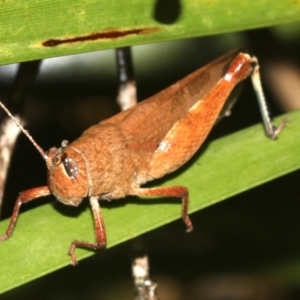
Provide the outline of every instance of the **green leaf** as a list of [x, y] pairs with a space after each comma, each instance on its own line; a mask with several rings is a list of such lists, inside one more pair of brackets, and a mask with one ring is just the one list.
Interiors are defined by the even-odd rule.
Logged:
[[[150, 43], [183, 38], [221, 33], [281, 24], [300, 20], [300, 6], [298, 2], [291, 0], [280, 1], [264, 0], [214, 0], [208, 1], [204, 0], [192, 1], [186, 0], [174, 1], [172, 6], [168, 5], [169, 1], [137, 0], [129, 0], [125, 1], [113, 0], [109, 1], [103, 0], [92, 1], [72, 0], [48, 0], [44, 1], [34, 0], [20, 1], [6, 0], [0, 2], [0, 64], [4, 64], [99, 50], [131, 45]], [[44, 45], [45, 41], [54, 40], [67, 41], [57, 46], [48, 47]], [[169, 17], [172, 12], [173, 20]], [[75, 42], [75, 38], [82, 38]]]
[[[212, 142], [192, 165], [178, 176], [164, 183], [164, 185], [184, 185], [188, 187], [190, 192], [190, 212], [194, 212], [210, 205], [220, 202], [233, 195], [300, 168], [300, 141], [299, 137], [300, 127], [300, 112], [295, 112], [281, 117], [276, 122], [287, 116], [290, 122], [276, 141], [268, 140], [264, 135], [260, 124]], [[94, 241], [92, 219], [90, 211], [86, 210], [76, 217], [64, 216], [57, 211], [52, 204], [47, 204], [20, 215], [19, 221], [12, 238], [0, 244], [1, 267], [0, 272], [0, 293], [60, 268], [70, 263], [70, 259], [66, 254], [72, 240], [77, 239]], [[143, 233], [168, 223], [180, 217], [180, 204], [175, 200], [161, 202], [157, 205], [154, 198], [152, 205], [143, 205], [143, 199], [140, 203], [124, 201], [121, 206], [108, 209], [109, 205], [102, 209], [107, 230], [109, 247], [133, 238]], [[81, 249], [76, 250], [78, 259], [90, 256], [93, 252]], [[0, 233], [5, 232], [8, 221], [0, 222]]]

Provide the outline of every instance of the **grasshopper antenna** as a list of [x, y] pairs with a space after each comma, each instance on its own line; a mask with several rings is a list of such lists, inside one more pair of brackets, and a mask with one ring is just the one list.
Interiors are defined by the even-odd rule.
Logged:
[[15, 123], [19, 128], [27, 137], [32, 143], [34, 146], [39, 152], [45, 161], [46, 159], [47, 161], [48, 157], [43, 149], [37, 144], [33, 138], [28, 132], [28, 131], [24, 129], [24, 128], [16, 119], [2, 102], [0, 100], [0, 105], [7, 114]]

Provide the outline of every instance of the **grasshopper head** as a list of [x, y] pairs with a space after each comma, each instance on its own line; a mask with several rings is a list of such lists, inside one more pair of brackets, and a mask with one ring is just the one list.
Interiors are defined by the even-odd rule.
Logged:
[[68, 142], [63, 140], [61, 148], [51, 148], [48, 152], [46, 162], [48, 170], [48, 184], [51, 191], [56, 196], [58, 200], [67, 205], [78, 206], [84, 197], [88, 196], [89, 192], [89, 188], [88, 171], [83, 156], [77, 151], [71, 147], [68, 147]]

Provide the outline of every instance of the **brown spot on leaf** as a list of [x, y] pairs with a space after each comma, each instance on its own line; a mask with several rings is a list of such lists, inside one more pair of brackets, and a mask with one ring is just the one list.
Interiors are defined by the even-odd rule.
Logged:
[[63, 44], [81, 42], [100, 40], [115, 39], [121, 38], [130, 35], [134, 35], [149, 34], [154, 33], [160, 31], [160, 28], [156, 27], [157, 28], [153, 27], [154, 28], [141, 28], [137, 29], [119, 30], [117, 29], [100, 32], [92, 33], [91, 34], [74, 37], [63, 39], [48, 39], [41, 44], [45, 47], [54, 47]]

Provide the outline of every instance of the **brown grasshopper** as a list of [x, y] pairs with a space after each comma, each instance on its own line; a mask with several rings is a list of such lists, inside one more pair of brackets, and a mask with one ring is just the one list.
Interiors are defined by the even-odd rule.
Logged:
[[[67, 205], [78, 206], [84, 198], [89, 197], [94, 219], [96, 242], [91, 242], [76, 240], [72, 242], [68, 253], [71, 257], [71, 265], [77, 265], [75, 253], [76, 247], [97, 249], [106, 247], [106, 232], [98, 200], [112, 200], [124, 197], [128, 195], [143, 196], [162, 196], [177, 197], [182, 199], [182, 218], [189, 232], [193, 229], [192, 223], [188, 215], [188, 191], [186, 187], [179, 186], [144, 188], [140, 186], [147, 182], [161, 177], [176, 170], [188, 161], [199, 148], [219, 118], [226, 114], [232, 105], [235, 97], [230, 97], [239, 83], [251, 75], [260, 106], [266, 133], [271, 139], [275, 139], [284, 125], [284, 122], [277, 128], [272, 126], [268, 113], [260, 82], [257, 59], [238, 50], [234, 50], [203, 67], [159, 93], [129, 109], [122, 112], [87, 129], [78, 139], [71, 143], [63, 141], [60, 148], [52, 148], [46, 153], [35, 143], [30, 135], [17, 123], [23, 132], [28, 136], [45, 160], [48, 170], [48, 184], [44, 186], [30, 189], [20, 193], [16, 201], [12, 216], [6, 234], [0, 236], [0, 242], [8, 239], [12, 234], [17, 221], [21, 204], [26, 203], [37, 198], [53, 194], [58, 200]], [[1, 103], [6, 112], [11, 115]]]

